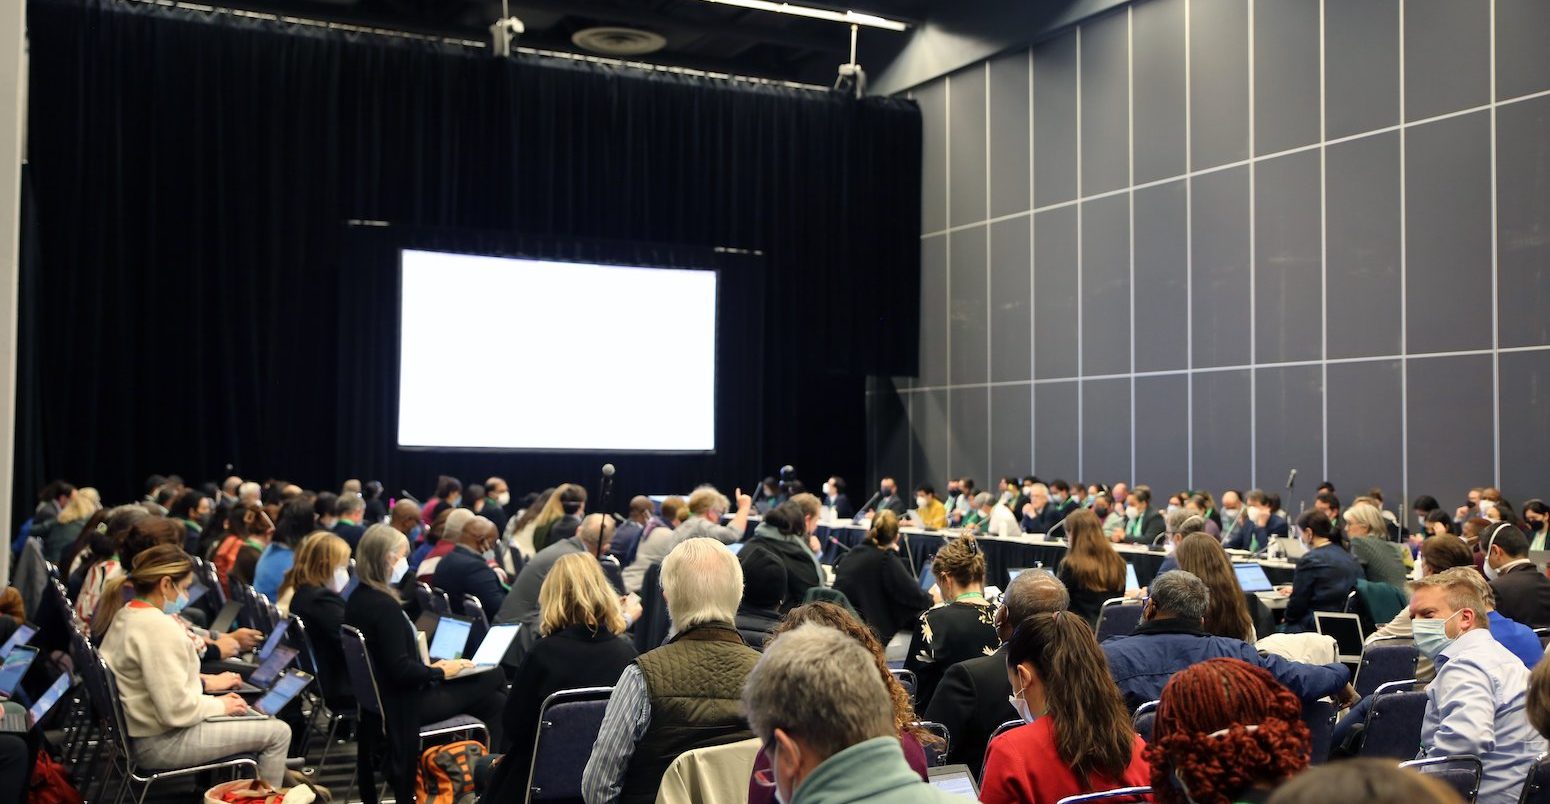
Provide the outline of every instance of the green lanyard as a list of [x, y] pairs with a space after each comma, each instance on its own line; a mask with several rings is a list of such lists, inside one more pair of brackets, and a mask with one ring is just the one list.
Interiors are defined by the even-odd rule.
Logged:
[[977, 597], [983, 600], [984, 598], [983, 592], [970, 591], [970, 592], [961, 593], [955, 597], [953, 602], [958, 602], [966, 598]]

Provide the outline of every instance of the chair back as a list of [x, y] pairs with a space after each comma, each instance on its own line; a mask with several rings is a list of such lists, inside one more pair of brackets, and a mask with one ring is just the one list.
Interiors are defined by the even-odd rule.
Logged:
[[982, 769], [988, 756], [989, 746], [1001, 735], [1014, 729], [1025, 725], [1024, 721], [1020, 719], [1006, 721], [995, 728], [986, 742], [986, 754], [980, 758], [980, 766]]
[[479, 598], [473, 595], [465, 594], [461, 600], [463, 615], [473, 618], [476, 629], [481, 626], [487, 630], [489, 625], [489, 619]]
[[1151, 799], [1151, 788], [1147, 786], [1121, 788], [1105, 791], [1066, 797], [1058, 800], [1057, 804], [1095, 804], [1099, 802], [1136, 802]]
[[1140, 622], [1143, 608], [1139, 600], [1131, 602], [1124, 598], [1114, 598], [1104, 602], [1101, 608], [1096, 629], [1097, 640], [1101, 643], [1109, 638], [1131, 634]]
[[237, 601], [240, 606], [240, 618], [245, 626], [257, 629], [266, 633], [273, 628], [272, 623], [267, 623], [267, 614], [260, 610], [258, 603], [258, 594], [252, 586], [228, 575], [233, 600]]
[[1456, 791], [1467, 804], [1475, 804], [1483, 769], [1481, 760], [1475, 755], [1454, 755], [1406, 761], [1399, 765], [1403, 768], [1409, 768], [1438, 778]]
[[348, 625], [341, 625], [341, 643], [346, 668], [350, 677], [351, 688], [356, 700], [359, 715], [370, 713], [382, 720], [383, 709], [378, 686], [364, 636], [355, 627]]
[[607, 686], [560, 691], [549, 696], [541, 705], [528, 778], [529, 801], [548, 801], [558, 799], [580, 799], [582, 775], [597, 738], [612, 689]]
[[946, 759], [951, 747], [951, 736], [947, 727], [943, 724], [933, 721], [916, 721], [913, 725], [922, 729], [941, 740], [940, 744], [930, 743], [923, 741], [922, 745], [926, 758], [928, 767], [939, 767], [946, 764]]
[[1151, 743], [1156, 717], [1156, 711], [1161, 702], [1155, 700], [1144, 703], [1137, 708], [1133, 716], [1133, 727], [1137, 734], [1147, 742]]
[[281, 614], [277, 606], [268, 599], [266, 595], [255, 591], [253, 595], [253, 609], [257, 613], [259, 625], [254, 626], [268, 635], [285, 619]]
[[1359, 668], [1353, 686], [1358, 694], [1365, 697], [1374, 693], [1383, 684], [1415, 678], [1419, 652], [1412, 640], [1381, 640], [1365, 646]]
[[1311, 752], [1310, 763], [1321, 764], [1328, 759], [1331, 749], [1337, 712], [1333, 704], [1323, 700], [1303, 704], [1302, 719], [1309, 729]]
[[1420, 747], [1420, 737], [1426, 706], [1426, 693], [1422, 691], [1410, 691], [1405, 688], [1415, 683], [1413, 679], [1403, 682], [1395, 682], [1381, 686], [1375, 693], [1364, 724], [1362, 745], [1357, 754], [1366, 757], [1386, 757], [1401, 760], [1414, 759]]
[[227, 593], [220, 581], [213, 565], [209, 562], [199, 557], [192, 557], [196, 579], [208, 590], [207, 594], [212, 595], [218, 604], [217, 610], [227, 602]]
[[916, 694], [918, 687], [918, 679], [915, 673], [911, 670], [900, 668], [890, 668], [889, 672], [905, 691], [913, 703], [916, 699]]
[[448, 594], [445, 591], [438, 588], [432, 588], [430, 594], [431, 610], [440, 615], [449, 615], [453, 614]]
[[1550, 649], [1550, 628], [1543, 627], [1533, 629], [1541, 644], [1542, 648]]
[[1541, 754], [1530, 767], [1524, 786], [1519, 798], [1519, 804], [1550, 804], [1550, 755]]
[[413, 592], [415, 600], [421, 612], [436, 612], [431, 587], [427, 584], [423, 582], [416, 582], [413, 587]]
[[318, 664], [316, 660], [316, 654], [305, 623], [299, 615], [291, 614], [285, 640], [291, 643], [298, 651], [297, 661], [301, 667], [313, 676], [319, 691], [326, 689], [323, 679], [318, 674]]
[[660, 646], [666, 640], [670, 625], [669, 618], [662, 592], [660, 581], [661, 564], [655, 564], [648, 568], [644, 575], [639, 595], [642, 608], [642, 613], [634, 628], [634, 640], [637, 651], [641, 654]]

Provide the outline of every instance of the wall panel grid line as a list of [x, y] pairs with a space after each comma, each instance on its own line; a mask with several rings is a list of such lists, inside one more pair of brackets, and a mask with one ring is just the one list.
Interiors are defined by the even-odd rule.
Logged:
[[[1524, 23], [1546, 26], [1537, 42], [1550, 41], [1550, 14], [1497, 0], [1449, 3], [1432, 0], [1136, 0], [1028, 49], [975, 64], [939, 80], [923, 110], [940, 167], [923, 185], [935, 214], [921, 237], [948, 292], [928, 302], [941, 334], [922, 338], [922, 361], [970, 360], [972, 364], [870, 391], [908, 396], [903, 436], [877, 431], [873, 455], [908, 455], [912, 482], [943, 480], [933, 474], [1071, 473], [1184, 487], [1274, 483], [1287, 465], [1334, 480], [1348, 492], [1374, 484], [1396, 492], [1390, 504], [1415, 494], [1451, 495], [1490, 482], [1515, 499], [1550, 494], [1550, 470], [1507, 439], [1550, 417], [1550, 330], [1526, 326], [1501, 294], [1524, 294], [1525, 273], [1550, 259], [1550, 249], [1524, 233], [1550, 230], [1550, 204], [1523, 174], [1550, 161], [1550, 139], [1539, 129], [1550, 116], [1550, 59], [1526, 53]], [[971, 317], [984, 280], [985, 332]], [[1445, 414], [1474, 423], [1448, 436]], [[1441, 393], [1450, 384], [1467, 385], [1471, 393]], [[1011, 304], [997, 282], [1011, 276]], [[1489, 314], [1473, 301], [1490, 292]]]

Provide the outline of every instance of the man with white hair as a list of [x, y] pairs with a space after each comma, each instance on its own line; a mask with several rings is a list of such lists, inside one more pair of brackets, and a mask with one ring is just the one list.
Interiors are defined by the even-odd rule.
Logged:
[[922, 781], [905, 759], [893, 719], [890, 695], [877, 671], [874, 658], [859, 642], [835, 629], [809, 623], [775, 638], [749, 675], [741, 698], [750, 724], [768, 756], [777, 799], [789, 804], [859, 802], [932, 802], [961, 800]]
[[586, 804], [648, 804], [654, 801], [664, 773], [673, 760], [685, 751], [739, 741], [751, 737], [740, 703], [743, 682], [761, 654], [746, 645], [736, 629], [735, 620], [743, 589], [743, 575], [736, 556], [715, 539], [695, 538], [678, 544], [661, 564], [661, 581], [668, 612], [677, 632], [665, 645], [645, 653], [624, 671], [609, 700], [601, 727], [583, 776], [582, 791]]
[[248, 481], [240, 484], [238, 488], [238, 499], [239, 503], [245, 505], [250, 504], [257, 505], [261, 505], [262, 487], [258, 482]]
[[239, 489], [244, 484], [240, 477], [234, 475], [226, 478], [222, 485], [220, 497], [216, 504], [223, 504], [227, 506], [234, 504], [239, 500]]
[[693, 538], [713, 538], [725, 544], [736, 543], [742, 539], [746, 531], [748, 518], [752, 509], [752, 497], [742, 493], [740, 488], [735, 493], [738, 507], [730, 525], [721, 525], [721, 519], [730, 509], [730, 501], [713, 486], [705, 485], [694, 490], [688, 500], [690, 517], [674, 531], [675, 542], [680, 543]]

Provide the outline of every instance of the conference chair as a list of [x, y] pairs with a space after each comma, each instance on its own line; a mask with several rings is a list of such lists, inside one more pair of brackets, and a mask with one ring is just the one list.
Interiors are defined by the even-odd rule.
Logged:
[[918, 688], [918, 680], [913, 671], [906, 669], [894, 669], [890, 668], [890, 672], [907, 693], [912, 703], [915, 701], [916, 691]]
[[[353, 626], [341, 625], [341, 641], [346, 667], [349, 674], [352, 690], [356, 698], [357, 720], [364, 724], [368, 713], [374, 717], [384, 739], [387, 735], [387, 725], [379, 687], [364, 636]], [[460, 732], [483, 733], [486, 746], [490, 743], [488, 729], [483, 721], [468, 715], [459, 714], [444, 720], [420, 725], [418, 733], [421, 742], [430, 737]], [[343, 801], [349, 801], [358, 780], [353, 776]], [[357, 776], [361, 765], [357, 762]], [[366, 783], [371, 784], [372, 780], [367, 778]], [[500, 713], [490, 713], [498, 717]]]
[[1154, 700], [1143, 703], [1138, 707], [1133, 715], [1133, 727], [1137, 734], [1147, 742], [1151, 742], [1158, 707], [1161, 701]]
[[666, 640], [670, 624], [660, 582], [660, 563], [648, 568], [644, 575], [639, 595], [643, 613], [634, 625], [633, 640], [638, 653], [644, 653], [662, 645]]
[[[325, 737], [323, 752], [317, 767], [326, 768], [329, 753], [333, 745], [337, 729], [340, 723], [355, 719], [355, 712], [337, 711], [328, 702], [323, 692], [326, 688], [325, 677], [327, 671], [321, 673], [314, 646], [305, 622], [299, 615], [293, 614], [288, 617], [289, 623], [285, 640], [298, 650], [297, 662], [300, 667], [314, 677], [314, 683], [309, 685], [306, 692], [312, 699], [311, 712], [307, 720], [307, 735], [303, 743], [302, 756], [310, 755], [311, 735], [316, 733]], [[328, 724], [326, 733], [318, 722], [319, 717], [324, 717]]]
[[1142, 611], [1144, 607], [1139, 600], [1129, 600], [1125, 598], [1113, 598], [1104, 602], [1100, 611], [1096, 631], [1097, 642], [1101, 643], [1111, 637], [1128, 635], [1132, 633], [1141, 620]]
[[254, 608], [264, 625], [260, 628], [266, 636], [272, 632], [286, 619], [280, 612], [276, 604], [270, 601], [266, 595], [254, 592]]
[[917, 721], [911, 724], [922, 729], [941, 740], [941, 745], [922, 743], [928, 766], [933, 767], [938, 767], [946, 764], [946, 759], [951, 747], [951, 736], [947, 727], [943, 724], [932, 721]]
[[1541, 644], [1545, 648], [1550, 649], [1550, 628], [1541, 627], [1533, 629]]
[[1365, 646], [1361, 656], [1361, 660], [1353, 685], [1357, 693], [1364, 697], [1372, 694], [1383, 684], [1415, 678], [1419, 652], [1412, 640], [1395, 638], [1375, 641]]
[[1309, 703], [1304, 703], [1301, 717], [1309, 729], [1311, 753], [1310, 760], [1311, 764], [1321, 764], [1327, 760], [1331, 751], [1333, 739], [1333, 733], [1337, 718], [1337, 711], [1333, 704], [1325, 700], [1320, 700]]
[[528, 777], [528, 801], [574, 800], [581, 797], [582, 776], [589, 756], [597, 739], [612, 687], [591, 687], [556, 692], [547, 697], [541, 706]]
[[1359, 757], [1387, 757], [1400, 760], [1413, 759], [1419, 749], [1421, 732], [1426, 705], [1426, 692], [1412, 690], [1417, 681], [1410, 679], [1381, 685], [1373, 694], [1373, 702], [1365, 718], [1361, 745], [1357, 751]]
[[981, 768], [983, 768], [985, 762], [988, 757], [989, 746], [1001, 735], [1014, 729], [1025, 725], [1024, 721], [1019, 719], [1004, 722], [995, 728], [986, 742], [986, 755], [981, 757]]
[[1519, 800], [1519, 804], [1550, 804], [1550, 754], [1541, 754], [1530, 767]]
[[414, 598], [419, 608], [422, 613], [429, 612], [436, 613], [436, 610], [431, 588], [428, 584], [421, 582], [416, 582], [413, 587]]
[[1058, 800], [1057, 804], [1097, 804], [1101, 802], [1136, 802], [1151, 799], [1151, 788], [1147, 786], [1134, 787], [1120, 788], [1099, 792], [1066, 797]]
[[461, 600], [463, 615], [473, 619], [476, 631], [482, 628], [487, 630], [489, 626], [489, 620], [481, 602], [479, 598], [473, 595], [465, 594]]
[[453, 614], [450, 602], [449, 596], [443, 589], [432, 587], [430, 591], [431, 610], [440, 615], [449, 615]]
[[1458, 792], [1467, 804], [1475, 803], [1483, 770], [1481, 760], [1473, 755], [1455, 755], [1449, 756], [1413, 760], [1400, 763], [1400, 768], [1410, 768], [1436, 777]]

